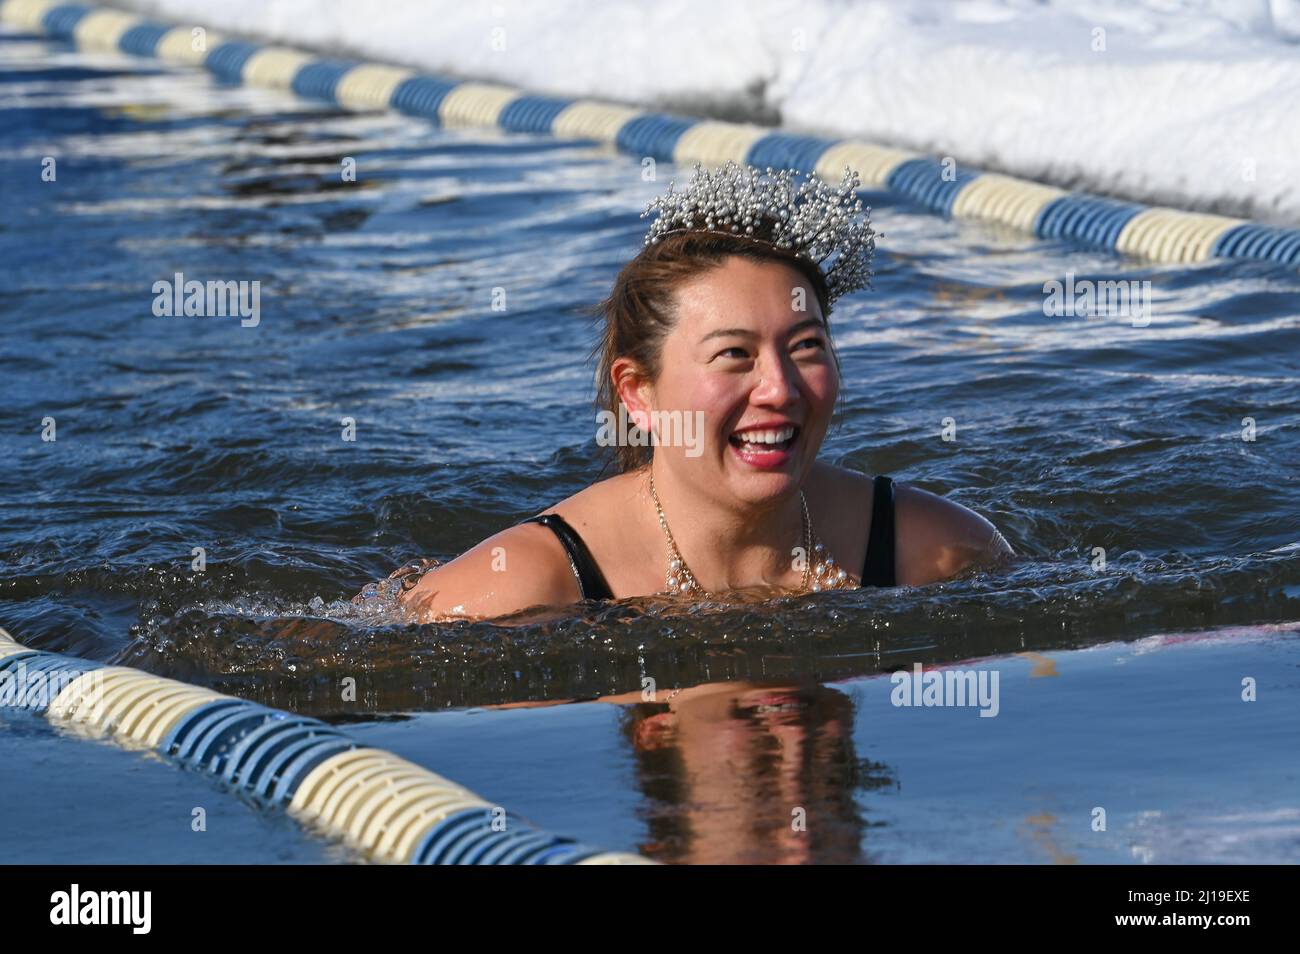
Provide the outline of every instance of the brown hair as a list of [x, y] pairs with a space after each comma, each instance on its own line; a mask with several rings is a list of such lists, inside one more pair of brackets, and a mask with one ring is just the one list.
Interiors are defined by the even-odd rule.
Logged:
[[[596, 371], [596, 406], [617, 418], [621, 401], [612, 380], [611, 370], [615, 361], [623, 356], [635, 361], [643, 374], [653, 380], [659, 376], [663, 341], [677, 323], [675, 292], [682, 283], [721, 265], [732, 255], [756, 262], [771, 261], [791, 266], [805, 277], [816, 295], [824, 319], [828, 322], [830, 310], [825, 279], [817, 265], [784, 249], [742, 236], [688, 230], [660, 238], [658, 242], [644, 247], [619, 273], [607, 298], [588, 311], [605, 326], [591, 356], [598, 359]], [[653, 447], [617, 445], [613, 455], [621, 473], [637, 470], [649, 464]], [[831, 349], [838, 370], [839, 360], [832, 344]]]

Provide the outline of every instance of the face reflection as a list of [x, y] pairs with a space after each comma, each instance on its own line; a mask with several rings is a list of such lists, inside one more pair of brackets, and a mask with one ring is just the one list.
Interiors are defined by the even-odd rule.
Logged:
[[852, 700], [838, 691], [814, 684], [759, 685], [743, 683], [716, 683], [691, 687], [657, 713], [644, 712], [631, 716], [630, 737], [639, 760], [642, 785], [655, 804], [650, 836], [641, 850], [658, 860], [680, 863], [853, 863], [861, 859], [863, 819], [855, 801], [857, 760], [852, 749]]
[[[660, 376], [653, 386], [653, 407], [665, 411], [704, 412], [704, 444], [702, 456], [690, 457], [684, 447], [660, 447], [674, 469], [687, 468], [693, 482], [715, 494], [753, 503], [769, 502], [795, 492], [813, 464], [829, 424], [838, 392], [838, 375], [819, 304], [811, 286], [798, 270], [783, 264], [732, 257], [677, 290], [678, 322], [664, 342]], [[738, 443], [738, 431], [782, 421], [797, 428], [788, 444]]]

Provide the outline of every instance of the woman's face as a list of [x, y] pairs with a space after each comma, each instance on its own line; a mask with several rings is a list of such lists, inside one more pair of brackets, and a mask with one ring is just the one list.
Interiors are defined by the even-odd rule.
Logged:
[[667, 454], [672, 469], [711, 493], [752, 504], [772, 503], [795, 491], [813, 465], [833, 412], [840, 383], [819, 303], [811, 286], [798, 270], [784, 264], [733, 257], [677, 289], [677, 324], [665, 339], [658, 380], [653, 385], [652, 407], [662, 412], [679, 410], [697, 420], [702, 411], [702, 451], [693, 457], [683, 446], [656, 446], [655, 455]]

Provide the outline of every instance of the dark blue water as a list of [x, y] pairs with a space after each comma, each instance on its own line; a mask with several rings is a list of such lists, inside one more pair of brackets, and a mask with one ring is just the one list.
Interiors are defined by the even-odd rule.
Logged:
[[[852, 696], [825, 686], [911, 665], [1132, 642], [1154, 634], [1300, 620], [1300, 275], [1264, 263], [1152, 266], [932, 217], [881, 194], [867, 197], [883, 232], [875, 291], [842, 300], [831, 319], [843, 365], [843, 409], [823, 449], [824, 459], [947, 494], [991, 518], [1026, 558], [1013, 572], [909, 590], [848, 592], [668, 615], [638, 602], [553, 614], [528, 625], [411, 625], [347, 602], [361, 587], [415, 556], [448, 557], [599, 478], [586, 307], [599, 298], [645, 234], [640, 212], [680, 169], [643, 183], [640, 162], [592, 144], [480, 131], [443, 131], [404, 117], [348, 114], [274, 93], [215, 85], [207, 75], [114, 57], [86, 57], [38, 40], [0, 40], [0, 408], [0, 623], [29, 646], [122, 663], [304, 712], [375, 726], [423, 725], [434, 710], [613, 696], [658, 686], [780, 686], [762, 712], [800, 711], [848, 728], [802, 763], [838, 820], [811, 851], [759, 838], [698, 836], [687, 765], [728, 738], [723, 718], [709, 738], [610, 723], [589, 783], [599, 795], [632, 800], [619, 824], [578, 826], [584, 838], [673, 860], [962, 860], [1003, 843], [971, 832], [961, 851], [911, 836], [927, 827], [918, 802], [895, 816], [902, 847], [879, 856], [864, 847], [872, 792], [914, 790], [888, 738], [867, 741]], [[1150, 281], [1152, 321], [1046, 317], [1042, 283], [1065, 277]], [[187, 279], [260, 282], [260, 319], [155, 316], [153, 284], [181, 272]], [[1148, 718], [1174, 761], [1148, 800], [1222, 785], [1175, 728], [1198, 704], [1189, 696], [1178, 705], [1130, 700], [1134, 724]], [[542, 732], [541, 709], [513, 710], [494, 752], [552, 754], [504, 804], [570, 776], [571, 746]], [[752, 793], [752, 827], [787, 828], [790, 811], [760, 758], [719, 803]], [[1240, 757], [1276, 762], [1295, 742], [1259, 731], [1235, 739]], [[1263, 630], [1293, 676], [1276, 691], [1296, 699], [1294, 637]], [[1156, 654], [1151, 678], [1179, 686], [1186, 655]], [[472, 787], [475, 759], [438, 763], [425, 764]], [[1088, 697], [1101, 712], [1125, 691], [1097, 678]], [[1038, 769], [1021, 761], [998, 769], [1023, 788]], [[781, 737], [745, 722], [759, 752]], [[1273, 834], [1262, 854], [1285, 854], [1295, 837]], [[4, 797], [39, 799], [40, 785], [17, 783]], [[340, 700], [341, 677], [357, 678], [359, 703]], [[963, 816], [984, 795], [932, 808]], [[1032, 719], [1005, 730], [1026, 744], [1036, 730]], [[957, 440], [940, 439], [943, 418], [956, 419]], [[343, 158], [356, 159], [356, 182], [340, 176]], [[1001, 763], [974, 739], [986, 772]], [[56, 181], [41, 181], [44, 157], [55, 159]], [[1096, 713], [1076, 707], [1061, 718], [1084, 723]], [[1242, 795], [1242, 812], [1276, 808]], [[1034, 857], [1032, 836], [1007, 857]], [[492, 310], [493, 289], [505, 289], [507, 309]], [[614, 767], [648, 757], [641, 774]]]

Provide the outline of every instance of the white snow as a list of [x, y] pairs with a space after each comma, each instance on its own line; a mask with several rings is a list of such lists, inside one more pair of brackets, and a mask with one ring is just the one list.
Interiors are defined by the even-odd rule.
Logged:
[[780, 123], [789, 130], [900, 146], [977, 167], [1140, 201], [1232, 214], [1280, 224], [1300, 225], [1300, 0], [714, 0], [552, 0], [548, 2], [452, 0], [116, 0], [116, 5], [175, 21], [373, 60], [407, 64], [438, 75], [503, 82], [542, 94], [581, 96], [733, 119]]

